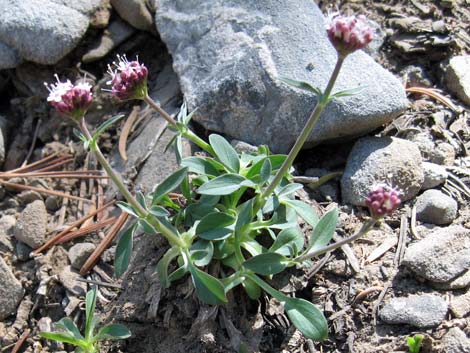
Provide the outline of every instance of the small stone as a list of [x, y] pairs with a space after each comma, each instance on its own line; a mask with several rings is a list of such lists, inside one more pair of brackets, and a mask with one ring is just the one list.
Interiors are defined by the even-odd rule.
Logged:
[[451, 226], [436, 230], [424, 238], [410, 245], [406, 250], [402, 264], [410, 269], [418, 275], [427, 279], [433, 282], [446, 283], [463, 274], [470, 269], [470, 230], [464, 228], [460, 226]]
[[445, 73], [445, 77], [446, 83], [449, 89], [461, 99], [465, 104], [470, 104], [470, 55], [465, 55], [463, 56], [456, 56], [450, 59], [449, 64], [447, 68]]
[[78, 281], [77, 279], [80, 278], [80, 274], [74, 269], [69, 265], [63, 268], [59, 275], [59, 279], [62, 285], [73, 294], [79, 296], [85, 296], [87, 287], [86, 283]]
[[145, 0], [110, 0], [113, 7], [123, 19], [137, 29], [151, 32], [155, 30], [153, 22], [153, 14], [149, 11], [148, 2]]
[[457, 202], [451, 197], [438, 190], [427, 190], [417, 198], [416, 205], [416, 209], [417, 219], [422, 222], [440, 225], [446, 225], [451, 223], [456, 218], [458, 206]]
[[398, 138], [386, 137], [366, 137], [358, 140], [351, 151], [341, 180], [341, 185], [343, 200], [347, 203], [359, 206], [364, 206], [366, 197], [374, 185], [385, 183], [400, 190], [400, 198], [404, 201], [408, 200], [415, 196], [419, 191], [424, 180], [422, 163], [422, 159], [418, 147], [412, 142]]
[[450, 144], [445, 142], [437, 144], [436, 148], [432, 150], [429, 157], [430, 161], [437, 164], [442, 165], [452, 166], [455, 161], [456, 153], [454, 147]]
[[37, 200], [43, 200], [42, 196], [36, 191], [30, 190], [25, 190], [18, 194], [17, 197], [21, 204], [25, 205]]
[[431, 284], [437, 289], [444, 290], [451, 290], [462, 289], [470, 287], [470, 270], [468, 270], [461, 275], [447, 282], [439, 283], [435, 283]]
[[30, 258], [30, 254], [33, 249], [31, 247], [24, 243], [20, 241], [19, 240], [16, 244], [16, 255], [19, 261], [28, 261]]
[[0, 321], [5, 319], [9, 316], [15, 313], [17, 307], [24, 295], [24, 290], [20, 282], [16, 278], [9, 267], [5, 262], [1, 256], [0, 259]]
[[0, 252], [4, 251], [8, 251], [13, 252], [13, 246], [12, 239], [17, 221], [15, 217], [10, 215], [4, 215], [0, 220]]
[[92, 243], [78, 243], [73, 246], [69, 249], [68, 256], [72, 267], [78, 270], [80, 270], [83, 265], [94, 250], [95, 250], [96, 246]]
[[240, 140], [233, 139], [232, 141], [231, 139], [231, 144], [237, 152], [241, 154], [243, 152], [249, 154], [257, 154], [258, 148], [255, 146]]
[[465, 316], [469, 313], [470, 313], [470, 291], [467, 291], [466, 293], [462, 295], [458, 295], [453, 297], [450, 303], [450, 309], [454, 316], [458, 318], [461, 318]]
[[461, 329], [457, 327], [452, 327], [446, 334], [442, 339], [440, 348], [439, 353], [466, 353], [470, 352], [470, 339], [468, 339], [465, 333]]
[[425, 328], [436, 327], [444, 320], [448, 310], [448, 305], [446, 301], [440, 297], [435, 295], [425, 294], [423, 295], [415, 296], [411, 296], [404, 298], [393, 298], [383, 307], [379, 314], [381, 319], [388, 324], [408, 324], [420, 328]]
[[445, 168], [440, 165], [428, 162], [423, 162], [424, 180], [422, 186], [422, 190], [431, 189], [442, 184], [447, 180], [448, 174]]
[[45, 205], [48, 211], [52, 211], [53, 212], [59, 209], [60, 207], [60, 201], [59, 197], [50, 195], [52, 196], [48, 196], [45, 201]]
[[38, 200], [27, 205], [21, 214], [18, 221], [15, 233], [16, 239], [25, 243], [34, 249], [42, 245], [46, 241], [47, 221], [47, 213], [44, 201]]

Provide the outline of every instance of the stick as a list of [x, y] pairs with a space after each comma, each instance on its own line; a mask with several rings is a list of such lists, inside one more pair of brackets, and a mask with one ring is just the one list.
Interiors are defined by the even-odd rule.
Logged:
[[61, 244], [87, 234], [93, 231], [104, 227], [114, 222], [115, 222], [117, 217], [112, 217], [98, 223], [94, 223], [75, 231], [71, 232], [67, 234], [57, 241], [54, 245], [59, 244]]

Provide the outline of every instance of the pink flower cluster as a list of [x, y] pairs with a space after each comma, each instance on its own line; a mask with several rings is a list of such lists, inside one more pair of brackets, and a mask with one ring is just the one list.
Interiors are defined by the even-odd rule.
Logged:
[[113, 63], [115, 69], [109, 66], [108, 72], [111, 76], [111, 80], [106, 83], [112, 86], [111, 91], [114, 96], [121, 100], [138, 99], [143, 99], [147, 94], [147, 82], [148, 70], [145, 65], [138, 62], [138, 60], [130, 61], [127, 60], [126, 56], [118, 56], [118, 63]]
[[45, 85], [50, 93], [47, 100], [57, 111], [75, 120], [78, 120], [82, 118], [90, 106], [93, 98], [91, 91], [92, 86], [84, 81], [74, 85], [68, 80], [65, 82], [61, 82], [56, 74], [55, 76], [58, 83], [48, 85], [46, 82]]
[[399, 191], [387, 185], [376, 185], [370, 192], [368, 196], [365, 201], [367, 207], [368, 207], [372, 217], [376, 218], [380, 218], [388, 214], [390, 214], [397, 209], [401, 202]]
[[368, 24], [366, 17], [364, 15], [354, 16], [342, 16], [335, 13], [327, 17], [327, 23], [326, 28], [329, 39], [340, 55], [345, 56], [359, 49], [363, 48], [373, 40], [373, 30]]

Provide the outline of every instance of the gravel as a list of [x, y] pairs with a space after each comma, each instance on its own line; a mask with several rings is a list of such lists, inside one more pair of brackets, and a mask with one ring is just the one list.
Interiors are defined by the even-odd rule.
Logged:
[[94, 250], [95, 250], [96, 246], [92, 243], [78, 243], [73, 246], [69, 249], [68, 256], [72, 267], [78, 270], [80, 270], [83, 265]]
[[448, 174], [446, 170], [443, 166], [433, 163], [427, 162], [423, 162], [424, 180], [422, 186], [422, 190], [432, 189], [442, 184], [447, 180]]
[[45, 205], [42, 200], [37, 200], [25, 206], [27, 207], [22, 212], [19, 218], [15, 232], [16, 239], [26, 244], [34, 249], [42, 245], [46, 241], [47, 221], [47, 213]]
[[448, 225], [457, 217], [458, 203], [451, 197], [438, 190], [427, 190], [417, 198], [416, 205], [416, 212], [418, 220], [426, 223], [430, 223], [438, 225]]

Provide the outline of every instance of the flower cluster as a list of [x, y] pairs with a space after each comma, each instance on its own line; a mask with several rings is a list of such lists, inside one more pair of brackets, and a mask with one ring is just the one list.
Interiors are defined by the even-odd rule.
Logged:
[[121, 100], [138, 99], [143, 99], [147, 94], [147, 82], [148, 70], [144, 64], [140, 64], [138, 60], [130, 61], [127, 60], [126, 56], [118, 56], [118, 62], [113, 62], [114, 70], [110, 65], [108, 71], [112, 79], [106, 83], [112, 86], [111, 91], [114, 96]]
[[331, 42], [340, 55], [345, 56], [359, 49], [363, 48], [373, 40], [373, 30], [368, 24], [366, 17], [364, 15], [354, 16], [342, 16], [335, 13], [327, 17], [327, 23], [326, 28], [328, 37]]
[[367, 207], [368, 207], [372, 217], [377, 218], [381, 218], [387, 214], [391, 214], [393, 211], [397, 209], [401, 202], [400, 194], [398, 190], [387, 185], [376, 185], [370, 192], [365, 201]]
[[78, 120], [82, 118], [90, 106], [93, 98], [91, 91], [92, 86], [85, 82], [81, 82], [75, 85], [68, 80], [65, 82], [61, 82], [56, 74], [57, 83], [48, 85], [46, 82], [45, 85], [50, 93], [47, 100], [57, 111], [75, 120]]

